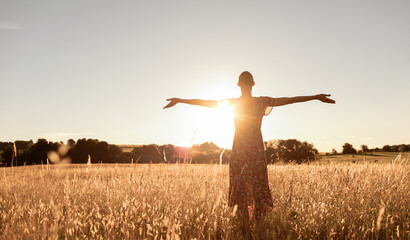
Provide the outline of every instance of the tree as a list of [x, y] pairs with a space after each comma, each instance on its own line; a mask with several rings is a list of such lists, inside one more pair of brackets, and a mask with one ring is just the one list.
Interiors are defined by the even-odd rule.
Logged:
[[369, 149], [367, 145], [361, 145], [361, 149], [363, 153], [369, 152]]
[[161, 153], [157, 145], [153, 144], [149, 144], [151, 145], [145, 145], [139, 146], [134, 148], [131, 153], [133, 154], [134, 159], [139, 159], [138, 163], [157, 163], [164, 162], [164, 160], [163, 153]]
[[94, 162], [103, 162], [105, 163], [110, 162], [111, 162], [115, 159], [112, 159], [109, 153], [109, 145], [107, 142], [103, 141], [100, 141], [95, 144], [93, 151], [91, 151], [92, 157], [92, 162], [94, 158]]
[[389, 145], [385, 145], [384, 147], [383, 145], [382, 151], [387, 152], [391, 152], [392, 150], [392, 149]]
[[11, 142], [0, 142], [0, 151], [2, 151], [3, 150], [11, 144], [14, 144]]
[[112, 144], [109, 144], [108, 148], [109, 154], [111, 157], [115, 157], [116, 156], [122, 152], [121, 148], [116, 145]]
[[332, 154], [334, 155], [338, 154], [337, 153], [336, 149], [332, 149]]
[[279, 160], [276, 154], [276, 149], [277, 141], [267, 141], [269, 142], [265, 142], [265, 154], [267, 161], [268, 164], [272, 164], [278, 162]]
[[75, 146], [68, 152], [71, 158], [73, 163], [86, 163], [88, 159], [88, 155], [90, 155], [92, 163], [97, 163], [101, 162], [106, 163], [127, 162], [128, 164], [132, 157], [129, 157], [129, 154], [122, 154], [122, 150], [118, 146], [110, 144], [104, 141], [100, 141], [97, 139], [83, 139], [79, 139], [75, 145], [69, 140], [69, 146]]
[[216, 150], [220, 150], [220, 149], [215, 143], [211, 142], [205, 142], [201, 144], [195, 144], [192, 146], [192, 150], [195, 150], [205, 152], [212, 152]]
[[28, 141], [18, 140], [15, 141], [16, 147], [19, 150], [24, 149], [24, 150], [28, 149], [34, 144], [32, 140]]
[[70, 149], [75, 147], [76, 143], [73, 139], [69, 139], [68, 141], [67, 139], [67, 145]]
[[275, 162], [279, 161], [290, 162], [294, 162], [299, 164], [305, 162], [309, 162], [316, 159], [316, 157], [318, 154], [318, 150], [314, 148], [313, 144], [310, 144], [306, 142], [302, 142], [296, 139], [290, 139], [286, 140], [278, 140], [267, 144], [267, 148], [266, 153], [271, 156], [268, 156], [269, 162]]
[[19, 159], [20, 163], [22, 161], [27, 163], [28, 164], [41, 164], [41, 162], [45, 163], [47, 159], [47, 155], [49, 151], [56, 151], [58, 148], [58, 143], [49, 142], [45, 139], [38, 139], [36, 143], [31, 146]]
[[13, 145], [8, 145], [8, 146], [4, 148], [2, 153], [1, 155], [3, 163], [7, 166], [11, 166], [11, 162], [13, 153]]
[[343, 150], [342, 153], [345, 154], [356, 154], [357, 152], [355, 148], [352, 147], [354, 146], [350, 145], [352, 144], [346, 143], [342, 146]]

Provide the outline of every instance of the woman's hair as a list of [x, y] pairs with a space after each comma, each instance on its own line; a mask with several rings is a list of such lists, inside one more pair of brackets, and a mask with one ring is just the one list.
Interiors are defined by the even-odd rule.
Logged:
[[254, 82], [253, 77], [251, 73], [247, 71], [245, 71], [241, 73], [239, 77], [238, 84], [239, 85], [244, 85], [242, 84], [253, 86], [254, 84]]

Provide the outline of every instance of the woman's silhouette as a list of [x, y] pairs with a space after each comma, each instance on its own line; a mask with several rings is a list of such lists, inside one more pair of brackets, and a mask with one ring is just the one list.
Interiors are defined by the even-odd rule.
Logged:
[[229, 165], [229, 199], [228, 203], [231, 207], [237, 205], [239, 213], [241, 213], [245, 231], [249, 233], [249, 219], [253, 219], [258, 220], [273, 207], [273, 203], [268, 183], [267, 166], [261, 129], [261, 124], [263, 116], [268, 115], [273, 107], [281, 106], [294, 103], [315, 100], [319, 100], [326, 103], [335, 103], [335, 101], [327, 97], [331, 96], [327, 94], [322, 94], [311, 96], [302, 96], [286, 98], [252, 97], [252, 88], [255, 84], [253, 77], [249, 72], [245, 71], [240, 74], [238, 84], [241, 90], [242, 95], [238, 98], [219, 100], [211, 100], [189, 99], [172, 98], [166, 100], [170, 102], [163, 108], [168, 108], [180, 103], [210, 107], [216, 107], [220, 101], [225, 101], [232, 107], [234, 115], [235, 133]]

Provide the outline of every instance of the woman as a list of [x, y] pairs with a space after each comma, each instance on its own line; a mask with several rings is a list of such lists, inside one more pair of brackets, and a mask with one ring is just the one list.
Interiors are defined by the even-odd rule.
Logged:
[[[326, 103], [335, 103], [335, 101], [327, 97], [331, 95], [322, 94], [311, 96], [303, 96], [287, 98], [255, 97], [252, 96], [252, 89], [255, 84], [253, 77], [249, 72], [245, 71], [240, 74], [238, 84], [241, 90], [241, 94], [240, 98], [228, 99], [222, 100], [232, 106], [234, 114], [235, 133], [229, 165], [230, 182], [229, 189], [229, 199], [228, 203], [231, 207], [237, 205], [239, 212], [243, 217], [243, 223], [247, 233], [249, 229], [248, 219], [253, 219], [258, 220], [273, 208], [273, 203], [268, 183], [267, 166], [261, 129], [261, 124], [263, 116], [268, 115], [273, 107], [286, 105], [288, 104], [313, 100], [319, 100]], [[214, 107], [218, 106], [219, 101], [215, 100], [185, 99], [176, 98], [166, 99], [170, 102], [164, 108], [168, 108], [180, 103], [209, 107]]]

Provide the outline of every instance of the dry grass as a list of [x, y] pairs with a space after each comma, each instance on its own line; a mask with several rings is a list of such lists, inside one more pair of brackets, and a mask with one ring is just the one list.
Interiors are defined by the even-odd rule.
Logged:
[[[1, 169], [0, 176], [0, 238], [5, 239], [19, 238], [24, 239], [63, 238], [124, 239], [242, 239], [238, 221], [232, 208], [227, 206], [228, 179], [228, 167], [224, 166], [220, 169], [219, 165], [92, 165], [88, 172], [86, 167], [74, 165], [58, 168], [54, 165], [48, 171], [40, 166], [21, 167]], [[264, 220], [264, 229], [263, 236], [252, 236], [257, 239], [410, 239], [410, 190], [409, 165], [375, 164], [348, 164], [344, 165], [277, 165], [269, 166], [269, 179], [275, 206], [273, 210]]]

